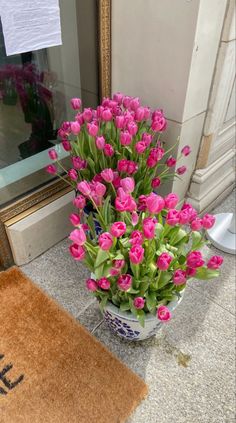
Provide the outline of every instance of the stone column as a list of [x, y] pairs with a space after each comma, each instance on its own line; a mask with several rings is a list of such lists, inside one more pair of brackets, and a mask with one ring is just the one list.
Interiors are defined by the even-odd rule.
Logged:
[[[168, 129], [164, 136], [168, 147], [174, 144], [180, 135], [180, 143], [174, 154], [178, 156], [183, 146], [187, 144], [191, 146], [192, 154], [186, 159], [188, 170], [181, 181], [177, 180], [168, 188], [178, 193], [183, 200], [186, 193], [197, 159], [208, 102], [209, 95], [227, 4], [227, 0], [175, 0], [112, 0], [112, 92], [121, 91], [130, 95], [141, 97], [142, 102], [148, 104], [153, 108], [159, 107], [163, 109], [168, 120]], [[180, 165], [185, 161], [181, 160]]]
[[209, 102], [196, 168], [192, 177], [188, 193], [188, 200], [200, 211], [206, 211], [211, 209], [220, 202], [233, 189], [235, 181], [234, 163], [235, 151], [235, 4], [234, 0], [229, 1], [219, 48], [216, 66]]

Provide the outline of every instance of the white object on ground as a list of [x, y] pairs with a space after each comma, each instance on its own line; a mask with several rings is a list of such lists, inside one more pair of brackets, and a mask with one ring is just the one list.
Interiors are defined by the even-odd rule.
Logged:
[[236, 225], [235, 218], [236, 216], [232, 213], [221, 213], [215, 215], [216, 220], [214, 226], [206, 232], [208, 238], [215, 247], [225, 252], [232, 254], [236, 254]]

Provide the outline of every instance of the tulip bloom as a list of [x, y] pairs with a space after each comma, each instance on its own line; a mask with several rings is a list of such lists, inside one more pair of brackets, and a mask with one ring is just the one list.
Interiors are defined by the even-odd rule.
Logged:
[[82, 195], [78, 195], [73, 201], [74, 206], [80, 209], [83, 209], [84, 208], [86, 204], [86, 200], [85, 199]]
[[188, 267], [194, 268], [202, 267], [204, 265], [204, 261], [202, 257], [202, 253], [199, 251], [191, 251], [187, 256], [187, 260], [186, 262]]
[[57, 169], [55, 165], [53, 164], [49, 165], [46, 167], [47, 174], [48, 173], [54, 175], [57, 173]]
[[83, 246], [86, 241], [86, 235], [83, 228], [81, 227], [80, 229], [76, 229], [71, 232], [69, 238], [72, 241], [76, 244], [81, 246], [82, 244]]
[[68, 171], [68, 175], [71, 180], [76, 181], [77, 181], [78, 175], [75, 169], [69, 169]]
[[197, 211], [193, 208], [191, 204], [187, 203], [184, 203], [181, 209], [182, 210], [186, 210], [188, 211], [189, 219], [190, 222], [196, 218], [197, 216]]
[[136, 226], [139, 220], [139, 216], [138, 216], [137, 212], [132, 212], [131, 217], [131, 221], [133, 226]]
[[102, 136], [97, 136], [96, 139], [95, 144], [96, 142], [96, 146], [99, 150], [103, 150], [105, 145], [105, 138]]
[[159, 320], [163, 321], [167, 321], [171, 319], [171, 313], [168, 308], [169, 307], [167, 307], [163, 305], [164, 306], [159, 306], [157, 310], [157, 316]]
[[198, 217], [196, 217], [193, 221], [192, 219], [191, 226], [190, 224], [192, 230], [194, 231], [198, 231], [201, 230], [203, 225], [202, 224], [202, 219]]
[[158, 188], [159, 187], [161, 183], [161, 179], [157, 177], [156, 177], [152, 179], [151, 185], [153, 189], [156, 188]]
[[85, 108], [83, 112], [83, 117], [84, 121], [89, 122], [91, 121], [93, 116], [92, 109], [90, 108]]
[[133, 192], [135, 187], [135, 182], [133, 178], [131, 177], [126, 177], [128, 178], [124, 178], [120, 180], [120, 185], [123, 189], [126, 194], [129, 194]]
[[204, 228], [205, 229], [209, 229], [213, 227], [215, 223], [215, 216], [214, 216], [210, 214], [205, 214], [202, 219], [202, 224]]
[[186, 271], [180, 269], [176, 269], [178, 270], [175, 270], [173, 277], [173, 283], [176, 285], [181, 285], [186, 283]]
[[169, 209], [174, 209], [178, 203], [179, 202], [179, 198], [176, 194], [172, 193], [171, 193], [167, 195], [164, 200], [165, 200], [165, 207]]
[[221, 256], [212, 256], [209, 261], [208, 260], [207, 267], [210, 269], [217, 269], [222, 265], [223, 261], [223, 257]]
[[64, 140], [62, 141], [62, 145], [64, 149], [64, 150], [68, 152], [69, 151], [71, 151], [71, 145], [69, 141], [68, 140]]
[[123, 274], [122, 276], [121, 274], [117, 281], [117, 284], [120, 290], [125, 291], [127, 291], [132, 285], [132, 276], [128, 274]]
[[111, 183], [113, 181], [114, 177], [114, 173], [112, 169], [108, 168], [106, 169], [104, 169], [101, 173], [101, 177], [106, 181], [104, 182]]
[[87, 163], [86, 160], [81, 159], [79, 156], [73, 156], [72, 159], [73, 167], [78, 170], [81, 170], [86, 168], [87, 167]]
[[191, 150], [190, 146], [187, 145], [182, 148], [181, 152], [184, 156], [188, 156], [191, 152]]
[[79, 98], [72, 98], [70, 102], [71, 103], [71, 107], [75, 110], [79, 110], [81, 106], [81, 99]]
[[104, 151], [105, 156], [110, 157], [112, 157], [114, 155], [114, 151], [113, 147], [109, 144], [107, 144], [109, 143], [105, 144], [103, 151]]
[[170, 264], [173, 259], [168, 253], [162, 253], [158, 258], [156, 263], [158, 268], [162, 271], [166, 271], [169, 267]]
[[143, 154], [143, 152], [147, 149], [147, 145], [146, 145], [145, 141], [138, 141], [135, 146], [135, 149], [138, 154]]
[[75, 213], [72, 213], [69, 218], [70, 218], [70, 220], [72, 224], [72, 225], [77, 226], [81, 223], [81, 220], [79, 215]]
[[109, 290], [110, 288], [110, 281], [105, 277], [103, 277], [97, 281], [97, 285], [100, 286], [98, 287], [104, 290]]
[[136, 309], [143, 309], [145, 304], [145, 300], [141, 297], [137, 297], [133, 300], [133, 304]]
[[126, 231], [126, 224], [124, 222], [121, 221], [113, 223], [111, 227], [110, 232], [113, 236], [117, 238], [123, 236]]
[[181, 175], [185, 173], [187, 169], [187, 167], [186, 166], [182, 166], [178, 168], [177, 167], [176, 173], [177, 171], [177, 174]]
[[167, 214], [166, 219], [166, 223], [171, 226], [174, 226], [179, 223], [179, 211], [175, 209], [170, 209]]
[[160, 196], [156, 194], [153, 193], [146, 197], [146, 201], [147, 211], [148, 209], [149, 213], [154, 214], [158, 213], [165, 207], [165, 203], [164, 199]]
[[113, 116], [111, 110], [108, 108], [106, 108], [102, 111], [101, 116], [102, 120], [107, 122], [108, 121], [112, 120]]
[[94, 292], [97, 290], [98, 286], [95, 280], [93, 279], [88, 279], [86, 282], [86, 286], [89, 291]]
[[116, 210], [121, 211], [119, 212], [127, 211], [131, 212], [135, 211], [137, 206], [136, 205], [135, 201], [132, 197], [131, 195], [125, 193], [123, 189], [122, 188], [118, 188], [118, 194], [115, 200], [115, 206]]
[[86, 254], [84, 247], [77, 244], [72, 244], [69, 248], [70, 253], [75, 260], [80, 261], [84, 259]]
[[140, 245], [137, 244], [132, 246], [129, 252], [129, 257], [131, 262], [136, 265], [141, 263], [143, 261], [144, 257], [144, 248]]
[[77, 189], [85, 196], [90, 196], [91, 192], [91, 188], [89, 183], [87, 181], [83, 181], [77, 184]]
[[183, 225], [189, 223], [189, 222], [191, 218], [190, 214], [188, 210], [189, 209], [183, 209], [185, 210], [180, 210], [179, 215], [179, 222], [182, 226], [183, 223]]
[[176, 164], [176, 159], [171, 156], [172, 157], [169, 157], [166, 161], [166, 165], [169, 167], [174, 167]]
[[77, 121], [73, 121], [75, 122], [71, 122], [71, 131], [74, 135], [78, 135], [80, 131], [81, 128], [79, 122]]
[[127, 131], [121, 131], [120, 136], [120, 141], [121, 145], [126, 146], [131, 144], [132, 140], [132, 135]]
[[138, 245], [136, 244], [141, 245], [143, 242], [143, 235], [141, 231], [137, 230], [136, 230], [132, 232], [130, 236], [129, 242], [133, 245]]
[[58, 155], [55, 149], [51, 149], [53, 150], [49, 150], [48, 153], [49, 156], [51, 160], [57, 160], [58, 156]]
[[153, 218], [149, 217], [143, 220], [143, 233], [145, 237], [145, 238], [149, 239], [153, 239], [155, 236], [155, 230], [156, 224]]
[[87, 127], [89, 135], [93, 137], [96, 137], [97, 134], [99, 129], [97, 124], [93, 122], [89, 123], [87, 123]]
[[113, 239], [112, 235], [108, 232], [105, 232], [101, 234], [98, 239], [98, 242], [101, 249], [106, 251], [111, 249], [113, 243]]
[[192, 268], [188, 267], [186, 269], [186, 276], [190, 278], [194, 276], [195, 276], [196, 272], [196, 268]]

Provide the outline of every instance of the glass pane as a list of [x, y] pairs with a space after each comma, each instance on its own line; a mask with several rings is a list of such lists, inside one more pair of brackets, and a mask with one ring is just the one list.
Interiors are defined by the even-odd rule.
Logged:
[[74, 114], [70, 107], [70, 97], [82, 97], [83, 105], [95, 107], [98, 103], [97, 23], [96, 1], [90, 0], [85, 2], [81, 0], [60, 0], [61, 24], [63, 45], [46, 49], [6, 57], [2, 27], [0, 21], [0, 206], [40, 186], [53, 178], [43, 170], [49, 162], [47, 151], [55, 145], [60, 158], [66, 157], [67, 153], [63, 149], [57, 136], [57, 131], [63, 120], [71, 120]]

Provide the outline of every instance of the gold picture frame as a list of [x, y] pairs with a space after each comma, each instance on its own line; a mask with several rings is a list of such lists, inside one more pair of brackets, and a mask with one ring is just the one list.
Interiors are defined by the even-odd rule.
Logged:
[[[71, 190], [66, 183], [60, 180], [56, 180], [37, 190], [30, 194], [25, 196], [21, 199], [13, 202], [9, 205], [0, 210], [0, 269], [4, 269], [9, 267], [15, 263], [12, 255], [11, 247], [9, 243], [6, 231], [6, 227], [13, 224], [62, 196]], [[98, 50], [99, 78], [99, 93], [101, 98], [110, 96], [111, 92], [111, 0], [98, 0], [98, 43], [99, 41]]]

